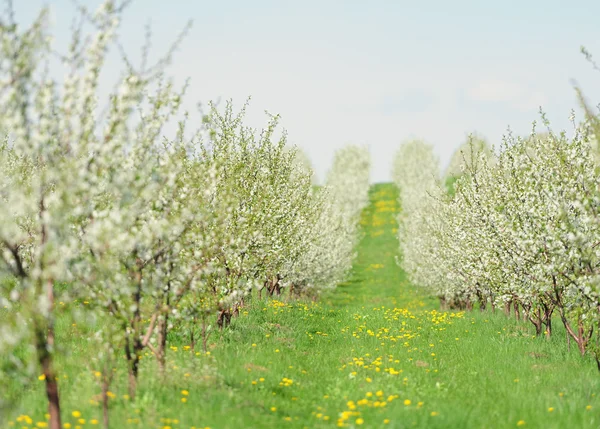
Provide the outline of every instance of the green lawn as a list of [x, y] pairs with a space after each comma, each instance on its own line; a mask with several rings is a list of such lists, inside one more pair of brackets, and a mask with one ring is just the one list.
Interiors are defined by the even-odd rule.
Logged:
[[[184, 339], [171, 335], [166, 379], [158, 378], [153, 356], [144, 357], [136, 400], [127, 398], [126, 378], [122, 368], [112, 389], [111, 428], [324, 428], [328, 427], [511, 428], [600, 428], [600, 376], [592, 359], [582, 359], [574, 347], [569, 353], [563, 331], [558, 326], [551, 341], [532, 337], [533, 327], [494, 313], [438, 312], [438, 302], [410, 284], [396, 262], [398, 245], [396, 237], [397, 190], [390, 184], [372, 186], [371, 202], [362, 219], [365, 236], [360, 244], [351, 279], [318, 302], [255, 301], [223, 333], [214, 333], [209, 340], [209, 354], [190, 352]], [[61, 387], [64, 422], [86, 428], [101, 420], [101, 409], [97, 402], [100, 389], [95, 380], [93, 363], [89, 363], [89, 346], [78, 327], [63, 319], [57, 328], [72, 352], [62, 364]], [[8, 427], [32, 427], [45, 421], [43, 382], [35, 379], [28, 384], [16, 384], [6, 387], [16, 399]]]

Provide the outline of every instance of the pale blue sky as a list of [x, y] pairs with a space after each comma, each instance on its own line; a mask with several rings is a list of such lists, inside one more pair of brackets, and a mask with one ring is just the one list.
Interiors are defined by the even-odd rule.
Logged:
[[[198, 101], [232, 98], [239, 106], [252, 95], [248, 123], [259, 128], [265, 121], [263, 110], [281, 114], [291, 142], [306, 150], [321, 180], [328, 169], [334, 150], [348, 143], [368, 144], [373, 158], [372, 182], [390, 180], [391, 159], [400, 143], [409, 138], [421, 137], [433, 144], [443, 166], [469, 131], [477, 131], [497, 144], [509, 125], [517, 133], [526, 134], [542, 105], [556, 130], [567, 128], [570, 109], [578, 107], [570, 79], [577, 79], [592, 102], [600, 103], [600, 72], [595, 72], [578, 51], [582, 44], [600, 59], [600, 1], [514, 0], [493, 1], [457, 0], [451, 1], [319, 0], [288, 1], [260, 0], [183, 1], [136, 0], [126, 13], [120, 33], [125, 46], [135, 58], [143, 41], [144, 24], [150, 20], [154, 31], [154, 54], [163, 52], [189, 18], [194, 20], [193, 28], [176, 55], [170, 72], [180, 82], [190, 76], [189, 109]], [[43, 3], [51, 6], [58, 49], [66, 44], [73, 8], [69, 0], [15, 0], [18, 22], [28, 22]], [[81, 1], [94, 6], [98, 1]]]

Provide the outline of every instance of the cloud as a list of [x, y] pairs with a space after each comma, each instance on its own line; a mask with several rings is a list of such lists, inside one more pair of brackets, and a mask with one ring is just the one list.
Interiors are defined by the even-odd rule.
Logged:
[[502, 103], [521, 111], [527, 111], [536, 110], [548, 100], [542, 92], [530, 89], [523, 85], [513, 82], [494, 79], [486, 79], [477, 82], [467, 90], [467, 96], [471, 101], [493, 103]]

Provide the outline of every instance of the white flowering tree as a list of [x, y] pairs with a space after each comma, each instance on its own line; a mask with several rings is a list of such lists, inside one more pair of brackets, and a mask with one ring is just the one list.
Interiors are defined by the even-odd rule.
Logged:
[[[600, 321], [598, 294], [598, 279], [600, 233], [598, 211], [600, 199], [597, 169], [591, 149], [588, 128], [575, 126], [571, 138], [565, 132], [558, 134], [549, 129], [544, 133], [534, 132], [525, 140], [507, 135], [496, 160], [481, 149], [465, 163], [465, 173], [455, 181], [456, 194], [452, 197], [441, 198], [423, 185], [423, 179], [410, 181], [400, 173], [401, 202], [409, 210], [402, 219], [401, 235], [404, 265], [414, 282], [431, 288], [445, 298], [469, 307], [477, 301], [482, 309], [488, 304], [501, 305], [532, 322], [538, 335], [544, 332], [549, 336], [552, 330], [552, 314], [557, 310], [570, 338], [574, 340], [582, 354], [591, 349], [598, 360], [598, 342], [594, 334]], [[405, 151], [407, 167], [418, 162]], [[412, 186], [412, 191], [406, 192], [403, 187]]]
[[[121, 13], [128, 1], [105, 0], [93, 14], [81, 7], [82, 21], [93, 28], [91, 37], [85, 39], [82, 28], [76, 28], [68, 53], [59, 58], [67, 68], [62, 82], [51, 78], [50, 41], [46, 29], [47, 11], [43, 11], [30, 28], [23, 31], [13, 22], [11, 10], [1, 24], [0, 103], [0, 233], [0, 378], [34, 370], [45, 380], [51, 429], [62, 427], [56, 355], [67, 351], [56, 343], [54, 321], [60, 311], [70, 312], [64, 316], [92, 321], [89, 341], [95, 345], [91, 363], [99, 368], [104, 410], [104, 424], [108, 427], [108, 393], [119, 359], [127, 366], [130, 397], [134, 397], [140, 373], [140, 360], [147, 349], [156, 357], [160, 375], [165, 371], [168, 332], [174, 328], [188, 333], [193, 348], [199, 328], [206, 348], [208, 318], [224, 328], [254, 290], [279, 295], [285, 288], [320, 291], [342, 282], [350, 268], [358, 235], [358, 218], [368, 199], [370, 161], [366, 148], [348, 147], [337, 153], [326, 187], [318, 190], [312, 183], [312, 172], [295, 148], [286, 148], [286, 133], [275, 139], [279, 117], [273, 115], [260, 133], [243, 125], [244, 109], [236, 115], [230, 102], [221, 111], [214, 106], [195, 132], [188, 131], [187, 112], [180, 112], [185, 88], [177, 88], [164, 74], [174, 49], [152, 66], [146, 66], [147, 47], [141, 67], [136, 68], [124, 57], [124, 71], [115, 90], [109, 93], [105, 110], [99, 95], [100, 75], [110, 46], [115, 44]], [[170, 123], [178, 126], [172, 136], [165, 135]]]
[[494, 154], [492, 149], [483, 137], [475, 133], [468, 136], [466, 141], [457, 148], [452, 156], [443, 176], [445, 185], [451, 195], [455, 194], [454, 184], [459, 177], [465, 174], [467, 167], [478, 161], [477, 157], [482, 154], [489, 160], [493, 159]]

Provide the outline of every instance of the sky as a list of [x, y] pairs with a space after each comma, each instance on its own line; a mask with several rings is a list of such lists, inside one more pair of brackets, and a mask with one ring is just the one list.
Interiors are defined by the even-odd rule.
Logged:
[[[433, 145], [442, 168], [471, 131], [485, 136], [490, 143], [498, 145], [509, 128], [517, 135], [528, 135], [542, 107], [555, 130], [572, 129], [569, 119], [572, 108], [581, 116], [573, 85], [575, 79], [591, 103], [600, 104], [600, 71], [595, 71], [580, 52], [582, 44], [600, 61], [600, 0], [510, 0], [496, 1], [484, 0], [370, 0], [212, 0], [136, 0], [125, 12], [118, 37], [133, 60], [139, 59], [146, 24], [150, 23], [153, 34], [153, 59], [164, 53], [190, 19], [194, 25], [183, 41], [166, 73], [180, 83], [191, 79], [185, 106], [193, 111], [197, 102], [231, 99], [238, 108], [251, 96], [247, 124], [260, 130], [267, 122], [266, 112], [281, 114], [281, 125], [287, 132], [289, 142], [306, 151], [321, 182], [325, 176], [336, 150], [347, 144], [368, 145], [372, 160], [371, 182], [390, 181], [392, 160], [401, 143], [417, 137]], [[66, 51], [74, 9], [72, 0], [14, 0], [17, 22], [28, 24], [43, 5], [50, 6], [56, 49]], [[96, 0], [79, 0], [92, 9], [100, 2]], [[110, 71], [105, 76], [108, 82], [113, 76]]]

